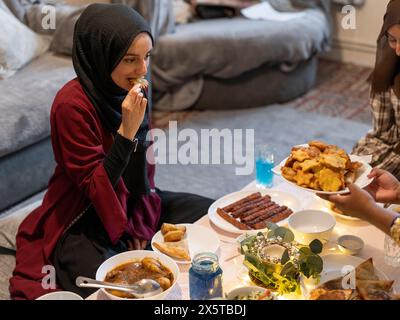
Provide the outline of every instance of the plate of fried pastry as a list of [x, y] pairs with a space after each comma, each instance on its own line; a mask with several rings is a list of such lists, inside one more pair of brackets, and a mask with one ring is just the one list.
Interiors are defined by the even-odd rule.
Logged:
[[358, 257], [336, 254], [329, 254], [322, 257], [324, 265], [324, 269], [321, 275], [321, 280], [320, 284], [311, 290], [308, 295], [308, 299], [313, 300], [400, 300], [400, 295], [396, 294], [393, 289], [394, 281], [389, 279], [385, 274], [374, 266], [372, 257], [366, 260]]
[[289, 183], [301, 188], [315, 193], [328, 194], [344, 194], [349, 192], [347, 186], [352, 183], [362, 188], [367, 186], [373, 181], [367, 177], [373, 168], [361, 157], [347, 154], [346, 151], [335, 145], [331, 145], [320, 141], [311, 141], [307, 144], [299, 145], [292, 148], [291, 153], [287, 158], [283, 160], [279, 166], [281, 176]]
[[237, 234], [248, 233], [252, 231], [256, 231], [266, 229], [269, 222], [275, 223], [279, 225], [285, 224], [289, 216], [294, 212], [300, 210], [300, 202], [296, 197], [288, 193], [269, 189], [252, 189], [250, 190], [243, 190], [229, 194], [215, 201], [210, 207], [208, 211], [209, 218], [215, 226], [225, 231]]
[[209, 252], [216, 253], [219, 247], [219, 239], [215, 232], [203, 226], [192, 224], [175, 224], [163, 223], [160, 230], [153, 237], [151, 243], [153, 250], [163, 253], [169, 256], [179, 264], [189, 264], [196, 253], [203, 252]]

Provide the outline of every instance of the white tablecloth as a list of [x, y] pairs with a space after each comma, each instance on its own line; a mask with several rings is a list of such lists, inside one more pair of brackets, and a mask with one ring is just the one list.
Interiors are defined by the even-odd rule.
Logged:
[[[390, 279], [395, 280], [394, 286], [395, 292], [400, 292], [400, 270], [390, 266], [384, 262], [383, 248], [385, 234], [375, 227], [364, 221], [353, 221], [336, 216], [337, 223], [330, 240], [335, 241], [339, 235], [350, 234], [360, 236], [364, 241], [365, 245], [364, 249], [360, 252], [359, 257], [365, 259], [372, 257], [376, 268], [383, 272]], [[237, 245], [235, 240], [238, 235], [226, 232], [213, 225], [206, 215], [195, 223], [212, 229], [217, 233], [220, 239], [220, 247], [218, 251], [219, 259], [223, 272], [223, 288], [226, 293], [237, 287], [250, 284], [246, 269], [242, 264], [243, 258], [239, 253], [237, 249]], [[276, 175], [273, 189], [280, 191], [288, 192], [297, 197], [301, 204], [301, 209], [312, 209], [329, 210], [325, 201], [316, 196], [314, 193], [308, 192], [287, 183], [280, 177]], [[180, 265], [180, 273], [177, 284], [166, 298], [172, 300], [176, 300], [189, 299], [188, 274], [190, 265]], [[322, 254], [335, 253], [341, 253], [335, 245], [326, 245]], [[92, 295], [87, 299], [103, 299], [100, 290]], [[243, 188], [243, 190], [256, 189], [255, 181]]]

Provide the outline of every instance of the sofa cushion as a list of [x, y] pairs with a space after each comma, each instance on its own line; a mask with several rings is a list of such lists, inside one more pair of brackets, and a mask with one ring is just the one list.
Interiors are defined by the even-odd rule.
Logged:
[[50, 40], [35, 33], [21, 22], [7, 9], [0, 5], [0, 23], [2, 30], [0, 34], [0, 79], [10, 77], [18, 70], [33, 59], [42, 54], [49, 48]]
[[4, 2], [15, 16], [22, 22], [25, 23], [25, 16], [28, 9], [32, 6], [35, 1], [36, 0], [0, 0], [0, 2]]
[[0, 80], [0, 95], [1, 99], [0, 110], [0, 135], [2, 138], [0, 141], [0, 157], [20, 149], [47, 137], [50, 133], [50, 127], [49, 118], [51, 106], [54, 98], [58, 90], [67, 82], [76, 76], [72, 66], [72, 62], [69, 57], [59, 56], [49, 52], [46, 52], [19, 71], [12, 77], [4, 80]]

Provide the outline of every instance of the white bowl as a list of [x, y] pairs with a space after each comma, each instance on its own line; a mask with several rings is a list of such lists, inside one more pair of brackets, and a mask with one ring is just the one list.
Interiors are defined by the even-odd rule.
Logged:
[[36, 300], [83, 300], [83, 298], [77, 294], [73, 292], [67, 291], [56, 291], [46, 294], [45, 294], [37, 298]]
[[339, 237], [337, 241], [339, 249], [344, 253], [346, 254], [353, 255], [357, 255], [363, 249], [364, 245], [364, 241], [360, 238], [356, 236], [352, 235], [343, 235]]
[[[226, 297], [227, 300], [236, 300], [235, 298], [239, 296], [247, 296], [253, 294], [260, 293], [264, 293], [267, 289], [257, 286], [246, 286], [242, 287], [239, 287], [229, 292]], [[271, 296], [274, 297], [272, 292], [271, 291]]]
[[100, 289], [109, 299], [114, 300], [160, 300], [164, 298], [172, 289], [176, 285], [179, 274], [179, 269], [175, 261], [169, 257], [161, 253], [152, 251], [144, 250], [133, 250], [131, 251], [127, 251], [113, 256], [102, 263], [99, 267], [96, 273], [96, 280], [104, 281], [107, 273], [117, 267], [128, 262], [141, 260], [146, 257], [154, 258], [159, 260], [164, 266], [170, 269], [173, 274], [174, 279], [171, 287], [156, 295], [147, 298], [139, 299], [138, 298], [134, 299], [121, 298], [110, 293], [106, 290], [104, 288]]
[[335, 218], [330, 214], [326, 212], [318, 210], [304, 210], [293, 213], [288, 220], [288, 224], [290, 228], [293, 232], [295, 236], [296, 241], [302, 244], [307, 245], [315, 239], [317, 239], [324, 243], [329, 239], [334, 228], [336, 224]]

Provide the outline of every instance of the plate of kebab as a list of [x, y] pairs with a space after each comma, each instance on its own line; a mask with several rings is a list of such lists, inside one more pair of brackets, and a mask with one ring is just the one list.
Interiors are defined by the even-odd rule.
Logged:
[[280, 225], [285, 225], [289, 216], [296, 211], [300, 210], [300, 201], [294, 196], [285, 192], [268, 189], [253, 190], [243, 190], [229, 194], [217, 200], [209, 207], [208, 214], [209, 218], [215, 226], [225, 231], [237, 234], [248, 233], [252, 231], [256, 232], [266, 229], [270, 222]]

